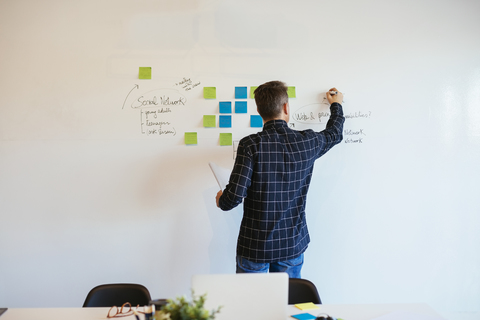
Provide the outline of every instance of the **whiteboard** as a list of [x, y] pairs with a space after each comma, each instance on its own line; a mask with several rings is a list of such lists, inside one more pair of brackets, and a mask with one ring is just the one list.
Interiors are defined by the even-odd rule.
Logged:
[[[323, 130], [329, 112], [323, 93], [334, 86], [344, 93], [345, 139], [316, 163], [306, 207], [311, 240], [302, 276], [316, 283], [324, 303], [426, 302], [444, 315], [478, 314], [480, 293], [479, 208], [478, 190], [480, 150], [480, 74], [479, 3], [472, 1], [335, 1], [229, 1], [117, 0], [69, 2], [57, 0], [0, 1], [0, 87], [0, 210], [2, 218], [0, 238], [0, 304], [12, 307], [80, 307], [89, 290], [100, 283], [133, 282], [143, 283], [155, 298], [169, 298], [188, 293], [192, 274], [235, 272], [235, 246], [243, 208], [222, 212], [214, 205], [218, 187], [207, 163], [212, 162], [229, 169], [233, 166], [236, 140], [261, 129], [250, 126], [250, 116], [257, 114], [253, 98], [235, 99], [235, 87], [251, 88], [271, 80], [280, 80], [295, 88], [295, 97], [290, 99], [292, 115], [289, 125], [297, 129]], [[220, 102], [232, 102], [231, 127], [219, 127]], [[151, 67], [151, 79], [139, 79], [139, 67]], [[185, 145], [185, 132], [196, 132], [197, 144]], [[216, 87], [216, 99], [204, 98], [204, 87]], [[231, 133], [232, 145], [220, 145], [220, 133]], [[204, 115], [215, 116], [215, 128], [204, 127]], [[246, 113], [233, 112], [237, 101], [247, 102]]]

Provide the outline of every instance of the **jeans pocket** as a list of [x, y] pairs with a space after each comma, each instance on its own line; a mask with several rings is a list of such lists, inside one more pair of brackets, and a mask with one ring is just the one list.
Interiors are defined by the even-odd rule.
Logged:
[[267, 272], [269, 267], [269, 263], [259, 263], [253, 262], [241, 257], [237, 257], [237, 269], [239, 268], [244, 272]]
[[280, 262], [279, 263], [280, 265], [284, 265], [290, 267], [294, 267], [303, 265], [304, 261], [304, 256], [302, 253], [299, 257], [292, 259]]

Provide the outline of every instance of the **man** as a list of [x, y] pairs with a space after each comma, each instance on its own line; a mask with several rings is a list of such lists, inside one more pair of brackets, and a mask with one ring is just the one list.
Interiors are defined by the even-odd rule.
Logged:
[[244, 200], [244, 212], [237, 243], [237, 273], [254, 272], [287, 272], [291, 278], [300, 278], [300, 273], [303, 263], [303, 255], [310, 241], [305, 216], [306, 195], [310, 184], [314, 161], [320, 157], [342, 140], [344, 118], [341, 103], [344, 96], [334, 88], [327, 92], [327, 98], [330, 105], [331, 115], [325, 130], [316, 133], [312, 130], [296, 131], [287, 127], [290, 114], [286, 84], [279, 81], [272, 81], [259, 86], [254, 92], [257, 109], [263, 120], [264, 126], [262, 131], [243, 138], [238, 145], [236, 161], [228, 184], [223, 192], [219, 191], [216, 197], [217, 206], [225, 211], [234, 208]]

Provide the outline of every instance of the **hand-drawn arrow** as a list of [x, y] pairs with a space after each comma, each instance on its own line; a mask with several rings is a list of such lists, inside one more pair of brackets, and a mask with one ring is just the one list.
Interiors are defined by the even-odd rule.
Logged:
[[130, 91], [127, 95], [123, 104], [122, 109], [123, 109], [126, 102], [128, 98], [128, 97], [134, 89], [139, 89], [139, 85], [137, 84], [136, 84], [135, 85]]

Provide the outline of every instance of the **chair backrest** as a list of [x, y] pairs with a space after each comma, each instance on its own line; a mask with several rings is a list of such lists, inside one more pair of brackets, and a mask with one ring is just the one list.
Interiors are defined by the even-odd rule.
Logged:
[[315, 285], [308, 280], [304, 279], [293, 278], [289, 278], [289, 294], [288, 303], [293, 304], [313, 302], [315, 304], [322, 304], [321, 300]]
[[148, 305], [151, 300], [150, 294], [147, 288], [142, 285], [138, 284], [118, 283], [120, 284], [105, 284], [97, 286], [90, 291], [87, 296], [83, 305], [83, 307], [103, 307], [120, 306], [126, 302], [130, 302], [133, 307], [139, 305], [141, 306]]

